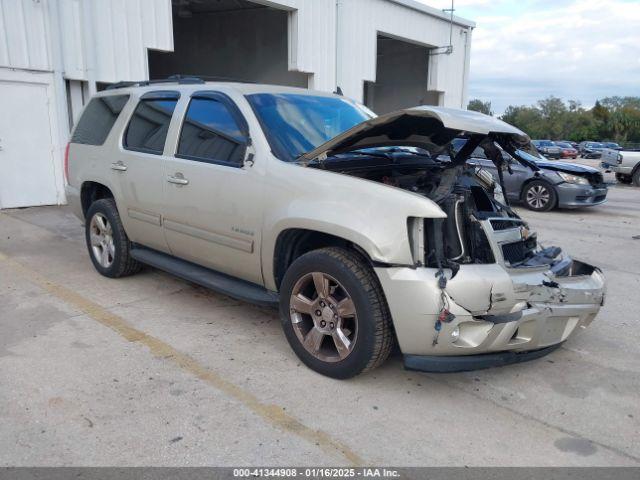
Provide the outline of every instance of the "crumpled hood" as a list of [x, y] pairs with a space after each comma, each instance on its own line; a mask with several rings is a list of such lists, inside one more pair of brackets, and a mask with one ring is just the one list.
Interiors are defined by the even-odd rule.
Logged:
[[565, 162], [559, 162], [537, 161], [536, 164], [541, 168], [549, 170], [558, 171], [574, 174], [599, 173], [598, 169], [592, 167], [576, 164]]
[[478, 134], [482, 135], [497, 134], [514, 136], [523, 146], [531, 141], [524, 132], [496, 118], [476, 112], [459, 109], [425, 106], [419, 106], [394, 112], [365, 121], [300, 157], [303, 160], [309, 161], [355, 150], [388, 146], [414, 146], [429, 150], [446, 145], [455, 137], [462, 134]]

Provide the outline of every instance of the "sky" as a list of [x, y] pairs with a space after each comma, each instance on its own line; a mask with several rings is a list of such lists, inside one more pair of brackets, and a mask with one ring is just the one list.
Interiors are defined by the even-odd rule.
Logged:
[[[500, 115], [508, 105], [530, 105], [543, 98], [552, 95], [568, 100], [579, 100], [587, 109], [594, 105], [596, 99], [612, 96], [640, 96], [640, 0], [455, 0], [456, 15], [475, 21], [477, 26], [473, 33], [472, 41], [469, 97], [491, 102], [493, 111]], [[450, 8], [451, 0], [420, 0], [426, 4], [438, 8]]]

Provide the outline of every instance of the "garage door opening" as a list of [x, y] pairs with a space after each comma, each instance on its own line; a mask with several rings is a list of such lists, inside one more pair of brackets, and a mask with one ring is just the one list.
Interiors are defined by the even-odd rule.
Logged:
[[173, 0], [173, 18], [174, 52], [149, 51], [149, 73], [151, 79], [159, 79], [178, 74], [231, 79], [243, 81], [303, 87], [308, 87], [308, 74], [288, 71], [288, 18], [289, 12], [243, 0]]
[[365, 82], [364, 89], [365, 104], [375, 112], [381, 114], [418, 105], [438, 105], [440, 101], [440, 92], [434, 92], [428, 91], [429, 48], [382, 35], [378, 35], [377, 42], [376, 82]]

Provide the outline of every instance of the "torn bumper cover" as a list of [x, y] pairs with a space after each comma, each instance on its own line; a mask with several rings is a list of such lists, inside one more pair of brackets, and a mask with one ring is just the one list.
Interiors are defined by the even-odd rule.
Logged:
[[[377, 273], [388, 301], [400, 347], [405, 357], [405, 367], [409, 369], [437, 372], [463, 371], [515, 363], [540, 357], [548, 353], [565, 341], [577, 330], [589, 326], [604, 303], [605, 288], [604, 275], [595, 267], [566, 257], [554, 260], [553, 265], [532, 266], [511, 268], [498, 264], [480, 265], [463, 265], [453, 279], [450, 274], [443, 294], [438, 285], [437, 270], [428, 268], [376, 268]], [[446, 323], [436, 324], [443, 307], [451, 314]]]

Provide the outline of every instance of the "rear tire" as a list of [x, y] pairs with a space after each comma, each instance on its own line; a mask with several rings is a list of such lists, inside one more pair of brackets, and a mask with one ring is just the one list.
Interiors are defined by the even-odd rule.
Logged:
[[316, 372], [336, 379], [346, 379], [375, 368], [384, 362], [390, 354], [394, 341], [391, 317], [382, 289], [374, 272], [362, 257], [356, 253], [342, 248], [330, 247], [309, 252], [296, 259], [286, 272], [280, 289], [280, 310], [283, 329], [290, 346], [303, 363]]
[[547, 212], [555, 208], [558, 200], [555, 188], [547, 182], [540, 180], [534, 180], [527, 184], [524, 189], [522, 195], [522, 199], [526, 206], [531, 210], [539, 212]]
[[623, 174], [617, 173], [615, 175], [616, 180], [620, 183], [624, 184], [628, 184], [632, 183], [632, 176]]
[[130, 256], [131, 245], [123, 226], [114, 199], [107, 198], [98, 200], [91, 204], [86, 216], [85, 233], [86, 242], [90, 257], [95, 268], [101, 275], [111, 278], [117, 278], [131, 275], [139, 271], [143, 265]]

